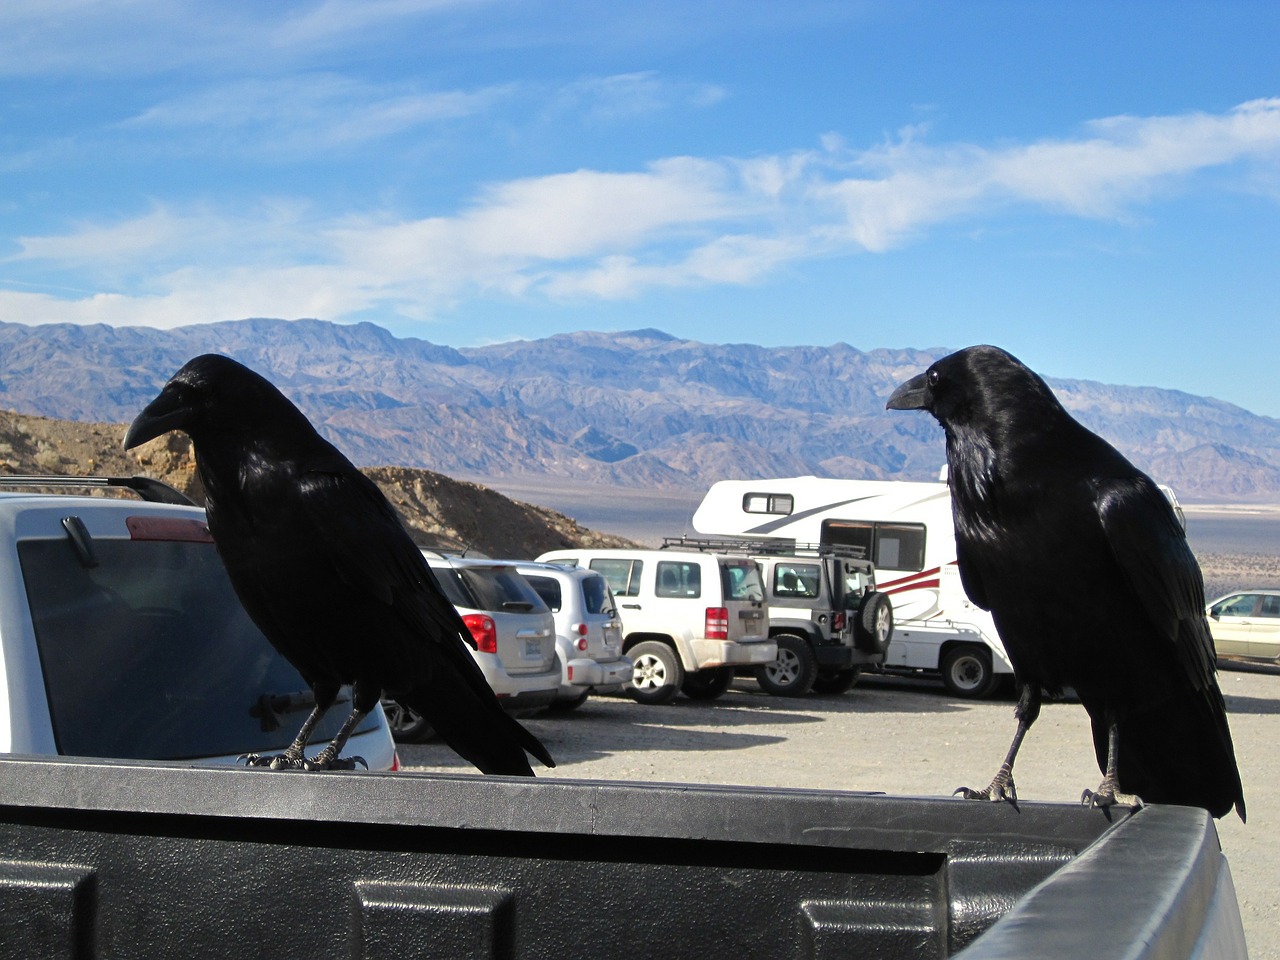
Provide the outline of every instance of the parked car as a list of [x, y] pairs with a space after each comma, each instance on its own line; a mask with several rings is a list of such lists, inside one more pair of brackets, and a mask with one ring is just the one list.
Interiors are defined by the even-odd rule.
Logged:
[[1206, 613], [1218, 656], [1273, 661], [1280, 660], [1280, 590], [1258, 589], [1229, 594], [1214, 601], [1207, 606]]
[[760, 566], [768, 598], [768, 630], [778, 647], [776, 661], [754, 667], [754, 675], [764, 691], [777, 696], [802, 696], [813, 690], [826, 694], [844, 693], [855, 684], [864, 666], [882, 665], [893, 633], [893, 609], [889, 596], [876, 590], [875, 568], [859, 547], [836, 544], [784, 544], [743, 539], [682, 537], [665, 540], [668, 546], [741, 554], [752, 557]]
[[553, 564], [521, 563], [515, 568], [540, 595], [552, 613], [556, 627], [556, 654], [561, 673], [561, 684], [556, 698], [551, 705], [553, 710], [572, 710], [583, 704], [591, 693], [604, 694], [618, 691], [632, 678], [632, 661], [622, 654], [622, 629], [614, 599], [605, 577], [593, 571]]
[[634, 661], [629, 695], [640, 703], [667, 704], [681, 692], [694, 699], [714, 699], [725, 692], [732, 680], [735, 667], [760, 665], [776, 660], [777, 646], [768, 636], [768, 610], [758, 564], [749, 558], [694, 551], [626, 549], [555, 550], [539, 556], [538, 561], [581, 566], [604, 575], [617, 601], [623, 628], [623, 651]]
[[[558, 694], [561, 676], [556, 658], [555, 625], [551, 611], [511, 562], [453, 557], [426, 550], [422, 551], [444, 595], [455, 606], [474, 643], [472, 655], [505, 710], [517, 715], [526, 715], [550, 706]], [[431, 727], [423, 717], [391, 700], [383, 700], [394, 736], [402, 742], [418, 742], [431, 734]]]
[[[315, 700], [299, 673], [273, 648], [241, 608], [207, 529], [205, 513], [175, 490], [145, 478], [24, 478], [0, 477], [0, 490], [25, 486], [28, 492], [0, 492], [0, 752], [126, 759], [200, 761], [233, 764], [245, 753], [276, 754], [288, 746]], [[391, 770], [399, 765], [383, 711], [375, 710], [362, 720], [343, 753], [363, 758], [371, 770]], [[323, 750], [350, 712], [347, 690], [315, 730], [308, 755]], [[71, 487], [130, 488], [148, 501], [46, 492]]]

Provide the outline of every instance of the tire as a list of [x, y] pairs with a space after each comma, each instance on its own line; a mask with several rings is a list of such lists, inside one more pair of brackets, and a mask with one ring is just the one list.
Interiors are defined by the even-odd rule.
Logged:
[[958, 697], [977, 699], [988, 697], [999, 686], [1000, 678], [993, 670], [989, 651], [977, 645], [962, 644], [948, 648], [941, 658], [940, 667], [943, 682], [949, 692]]
[[555, 714], [563, 714], [575, 710], [584, 704], [588, 698], [590, 691], [586, 690], [579, 697], [571, 699], [562, 699], [558, 698], [551, 703], [548, 707], [549, 712]]
[[707, 668], [686, 674], [680, 690], [688, 697], [697, 700], [715, 700], [726, 692], [734, 677], [733, 667]]
[[777, 644], [777, 658], [774, 662], [762, 665], [756, 669], [756, 679], [765, 691], [775, 696], [796, 697], [807, 695], [813, 687], [818, 675], [817, 660], [810, 643], [806, 638], [791, 634], [781, 634], [774, 637]]
[[840, 670], [820, 670], [813, 686], [813, 692], [824, 695], [841, 695], [851, 689], [857, 682], [861, 674], [861, 667], [853, 667]]
[[670, 703], [679, 693], [684, 680], [684, 669], [675, 650], [667, 644], [656, 641], [642, 641], [629, 650], [628, 654], [633, 661], [633, 676], [626, 693], [638, 703], [653, 705]]
[[859, 606], [854, 623], [854, 642], [857, 649], [870, 654], [883, 654], [891, 641], [894, 623], [892, 603], [887, 594], [871, 590], [863, 599]]
[[384, 699], [382, 703], [393, 738], [399, 743], [419, 743], [429, 738], [434, 732], [430, 723], [414, 711], [390, 699]]

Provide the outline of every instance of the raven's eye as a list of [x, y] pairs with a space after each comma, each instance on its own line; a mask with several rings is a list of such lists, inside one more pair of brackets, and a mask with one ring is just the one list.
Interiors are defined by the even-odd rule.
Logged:
[[940, 379], [940, 373], [935, 369], [930, 369], [927, 373], [927, 381], [930, 387], [936, 386]]

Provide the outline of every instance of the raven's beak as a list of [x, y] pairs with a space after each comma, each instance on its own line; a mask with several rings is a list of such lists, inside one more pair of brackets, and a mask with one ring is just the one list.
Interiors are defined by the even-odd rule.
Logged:
[[176, 391], [167, 386], [164, 390], [138, 414], [129, 427], [124, 440], [124, 449], [130, 449], [173, 430], [185, 428], [192, 412]]
[[890, 397], [886, 405], [886, 409], [897, 410], [927, 409], [931, 399], [926, 374], [919, 374], [899, 386]]

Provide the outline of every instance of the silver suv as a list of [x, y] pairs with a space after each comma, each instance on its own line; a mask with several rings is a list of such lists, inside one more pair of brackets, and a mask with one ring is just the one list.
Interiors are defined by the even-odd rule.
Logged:
[[[526, 715], [550, 706], [559, 691], [561, 676], [556, 657], [555, 622], [545, 603], [510, 562], [455, 557], [422, 550], [441, 589], [460, 614], [474, 645], [472, 655], [503, 707], [515, 715]], [[418, 742], [432, 733], [429, 724], [415, 713], [391, 701], [384, 701], [394, 736], [402, 742]]]
[[561, 685], [552, 709], [572, 710], [584, 703], [590, 693], [604, 694], [619, 691], [632, 677], [632, 661], [622, 654], [622, 629], [614, 599], [606, 579], [596, 572], [576, 567], [522, 562], [516, 568], [544, 600], [555, 618], [557, 658], [561, 669]]
[[[277, 753], [287, 747], [315, 699], [300, 675], [267, 641], [242, 609], [209, 534], [205, 513], [175, 490], [146, 478], [2, 478], [0, 488], [127, 487], [150, 500], [26, 492], [0, 492], [0, 751], [148, 760], [205, 760], [230, 764], [246, 753]], [[344, 752], [364, 759], [372, 770], [396, 768], [395, 746], [381, 711], [372, 711], [357, 727]], [[349, 712], [336, 703], [314, 732], [310, 755], [327, 745]]]

